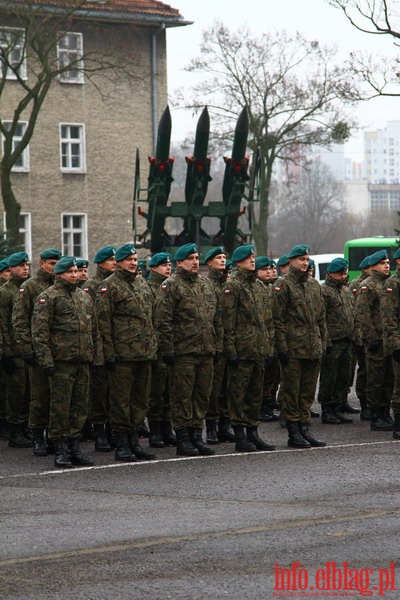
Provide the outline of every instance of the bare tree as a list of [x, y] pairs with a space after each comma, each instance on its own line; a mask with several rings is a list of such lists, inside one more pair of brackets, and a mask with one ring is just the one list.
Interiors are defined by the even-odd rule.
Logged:
[[357, 97], [348, 70], [344, 67], [335, 65], [335, 48], [322, 46], [316, 41], [308, 41], [298, 33], [293, 37], [284, 32], [266, 33], [257, 38], [244, 28], [234, 33], [217, 21], [203, 36], [199, 57], [193, 60], [187, 68], [192, 71], [198, 71], [206, 74], [206, 79], [194, 88], [193, 99], [185, 98], [182, 92], [179, 99], [182, 104], [195, 109], [207, 105], [213, 116], [213, 134], [222, 149], [227, 147], [227, 140], [232, 140], [232, 131], [241, 110], [246, 104], [249, 116], [249, 148], [254, 152], [258, 146], [262, 151], [259, 218], [253, 225], [254, 238], [258, 252], [263, 254], [268, 252], [268, 238], [267, 229], [271, 183], [274, 165], [278, 157], [285, 161], [300, 162], [305, 148], [312, 145], [327, 145], [332, 141], [343, 141], [347, 139], [354, 123], [344, 109]]

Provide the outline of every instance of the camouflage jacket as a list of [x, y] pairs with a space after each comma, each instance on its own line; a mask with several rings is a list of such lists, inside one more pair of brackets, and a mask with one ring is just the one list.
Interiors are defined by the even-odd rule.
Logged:
[[175, 273], [166, 279], [157, 292], [156, 301], [155, 322], [159, 337], [160, 350], [162, 355], [212, 355], [222, 350], [223, 341], [221, 315], [217, 299], [209, 280], [196, 274], [192, 274], [178, 267]]
[[[363, 281], [369, 277], [368, 273], [362, 271], [360, 275], [349, 283], [348, 286], [351, 291], [353, 300], [353, 309], [355, 310], [357, 295], [360, 286]], [[361, 346], [363, 345], [360, 327], [355, 318], [354, 319], [354, 342], [356, 346]]]
[[228, 279], [226, 273], [222, 273], [210, 268], [206, 277], [208, 279], [209, 279], [217, 295], [222, 296]]
[[325, 311], [327, 328], [329, 339], [328, 346], [331, 342], [346, 339], [352, 340], [354, 336], [354, 310], [352, 293], [344, 283], [338, 281], [327, 275], [325, 281], [321, 286], [321, 288], [325, 304]]
[[146, 361], [155, 359], [157, 352], [157, 339], [152, 319], [153, 315], [153, 297], [149, 286], [145, 279], [117, 266], [116, 271], [102, 282], [96, 293], [96, 305], [99, 322], [99, 327], [102, 339], [105, 360], [130, 361]]
[[113, 274], [109, 271], [106, 270], [99, 266], [98, 265], [94, 276], [83, 282], [82, 289], [95, 301], [96, 293], [100, 285], [105, 279]]
[[224, 351], [227, 359], [237, 356], [240, 360], [263, 360], [269, 355], [273, 355], [274, 349], [274, 328], [269, 293], [266, 287], [258, 280], [255, 272], [243, 270], [239, 268], [234, 276], [226, 283], [224, 292], [221, 300], [224, 332]]
[[272, 305], [276, 334], [276, 349], [278, 353], [284, 353], [291, 357], [301, 359], [320, 359], [327, 346], [328, 338], [325, 316], [325, 305], [320, 284], [314, 278], [290, 266], [288, 273], [276, 281], [272, 295]]
[[100, 337], [93, 303], [79, 287], [60, 278], [56, 278], [55, 284], [40, 294], [35, 303], [32, 320], [32, 330], [33, 344], [39, 365], [44, 368], [53, 366], [55, 361], [63, 361], [75, 363], [92, 363], [96, 365], [104, 364]]
[[12, 323], [12, 315], [15, 298], [21, 285], [27, 279], [24, 279], [15, 275], [11, 275], [10, 279], [2, 286], [0, 288], [0, 322], [1, 334], [2, 356], [7, 357], [16, 356], [20, 356], [21, 352], [16, 342], [14, 330]]
[[153, 294], [154, 300], [161, 285], [167, 278], [166, 276], [152, 271], [150, 276], [148, 280], [147, 281]]
[[28, 354], [33, 352], [33, 346], [31, 330], [31, 323], [35, 302], [38, 296], [45, 290], [54, 284], [54, 276], [40, 268], [33, 277], [26, 280], [22, 283], [15, 297], [12, 315], [12, 322], [14, 330], [15, 338], [18, 348], [20, 354]]
[[356, 298], [355, 317], [356, 325], [359, 329], [361, 338], [363, 344], [368, 345], [372, 343], [383, 339], [383, 328], [380, 311], [380, 305], [382, 289], [389, 276], [376, 271], [372, 271], [371, 275], [362, 282], [357, 293]]
[[400, 267], [397, 267], [396, 273], [384, 281], [381, 297], [380, 309], [383, 331], [383, 337], [384, 351], [385, 355], [392, 354], [394, 350], [400, 349]]

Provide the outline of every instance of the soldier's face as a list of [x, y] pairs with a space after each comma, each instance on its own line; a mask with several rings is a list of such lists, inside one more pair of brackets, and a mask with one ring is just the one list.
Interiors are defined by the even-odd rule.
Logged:
[[77, 276], [78, 270], [76, 266], [77, 265], [75, 265], [71, 267], [66, 271], [62, 273], [58, 274], [58, 277], [65, 280], [70, 283], [74, 284], [77, 280]]
[[277, 277], [277, 272], [276, 267], [271, 267], [271, 279], [276, 279]]
[[329, 272], [329, 276], [333, 279], [337, 281], [341, 281], [342, 282], [346, 280], [348, 274], [348, 270], [346, 269], [340, 272], [330, 273]]
[[87, 280], [88, 278], [88, 269], [83, 267], [84, 268], [78, 268], [77, 279], [80, 280]]
[[290, 258], [289, 261], [290, 265], [298, 270], [302, 272], [307, 272], [308, 270], [309, 255], [303, 255], [298, 257]]
[[177, 261], [177, 265], [184, 269], [185, 270], [191, 273], [198, 273], [199, 271], [199, 258], [198, 253], [194, 253], [189, 255], [187, 255], [189, 256], [185, 259], [181, 261]]
[[385, 259], [374, 265], [372, 266], [372, 270], [377, 271], [383, 274], [389, 274], [390, 270], [390, 263], [389, 259]]
[[257, 276], [260, 280], [265, 281], [269, 281], [271, 277], [271, 268], [269, 267], [263, 267], [265, 268], [258, 269], [257, 272]]
[[131, 254], [126, 258], [120, 261], [118, 261], [118, 265], [125, 270], [129, 271], [129, 272], [133, 273], [137, 271], [138, 259], [137, 254]]
[[0, 276], [4, 279], [8, 280], [9, 279], [11, 274], [9, 268], [6, 269], [0, 273]]
[[151, 270], [156, 273], [158, 273], [164, 276], [169, 277], [171, 274], [172, 269], [171, 264], [170, 262], [155, 266], [157, 267], [151, 267]]
[[15, 266], [10, 266], [10, 273], [17, 276], [22, 278], [25, 279], [28, 277], [29, 273], [29, 264], [28, 262], [24, 262], [20, 264]]
[[207, 262], [208, 266], [219, 272], [223, 272], [225, 270], [226, 264], [226, 255], [224, 254], [218, 254], [208, 261]]
[[250, 255], [241, 261], [237, 262], [237, 266], [242, 269], [249, 271], [255, 271], [255, 257], [254, 255]]
[[57, 261], [58, 260], [52, 259], [40, 259], [39, 262], [39, 267], [47, 273], [52, 274], [53, 274], [55, 265], [56, 265]]
[[100, 263], [98, 263], [102, 268], [108, 272], [112, 273], [115, 272], [116, 266], [116, 264], [115, 257], [113, 256], [107, 259], [106, 259]]
[[289, 264], [282, 266], [279, 267], [280, 273], [281, 277], [282, 276], [288, 273], [289, 268]]

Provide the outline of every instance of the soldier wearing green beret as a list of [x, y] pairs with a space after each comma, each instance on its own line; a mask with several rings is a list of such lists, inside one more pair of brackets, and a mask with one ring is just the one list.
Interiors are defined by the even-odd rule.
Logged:
[[386, 250], [380, 250], [369, 257], [368, 263], [371, 268], [371, 275], [362, 282], [356, 295], [355, 318], [365, 350], [367, 385], [367, 399], [371, 412], [371, 430], [378, 431], [393, 431], [393, 420], [390, 414], [390, 404], [394, 386], [392, 360], [391, 356], [385, 355], [383, 343], [383, 326], [381, 314], [381, 304], [382, 292], [386, 281], [390, 276], [390, 263]]
[[6, 417], [10, 431], [9, 446], [23, 448], [32, 446], [32, 442], [28, 439], [29, 393], [28, 375], [27, 368], [21, 356], [21, 352], [16, 342], [15, 333], [12, 323], [12, 316], [13, 308], [18, 291], [21, 285], [29, 276], [29, 258], [26, 252], [19, 252], [11, 255], [8, 260], [11, 275], [9, 279], [0, 289], [0, 320], [3, 367], [6, 374]]
[[313, 278], [308, 276], [308, 266], [310, 251], [306, 245], [301, 244], [292, 248], [287, 256], [289, 260], [289, 272], [275, 283], [272, 296], [272, 304], [276, 335], [276, 347], [281, 369], [281, 385], [279, 393], [283, 416], [288, 430], [288, 445], [297, 448], [308, 448], [312, 446], [323, 446], [327, 444], [312, 435], [309, 429], [311, 418], [310, 410], [314, 400], [321, 359], [327, 344], [327, 333], [325, 317], [325, 306], [320, 284]]
[[280, 257], [276, 263], [278, 271], [278, 276], [281, 277], [287, 273], [289, 269], [289, 260], [287, 254], [285, 254]]
[[100, 331], [103, 342], [105, 365], [109, 372], [110, 398], [110, 424], [115, 440], [115, 459], [130, 462], [140, 459], [154, 459], [155, 455], [142, 447], [139, 443], [139, 430], [146, 416], [151, 383], [151, 364], [157, 355], [157, 339], [152, 320], [153, 316], [153, 298], [149, 285], [137, 272], [138, 257], [134, 246], [129, 242], [118, 248], [115, 254], [116, 268], [115, 273], [104, 280], [96, 293], [96, 305], [98, 313]]
[[[1, 363], [0, 364], [0, 439], [8, 440], [10, 436], [6, 419], [6, 376]], [[8, 264], [8, 259], [6, 258], [0, 261], [0, 287], [4, 285], [8, 280], [10, 276], [10, 272]]]
[[0, 287], [6, 283], [9, 279], [11, 274], [10, 271], [7, 258], [0, 260]]
[[95, 464], [81, 452], [79, 443], [82, 429], [87, 418], [89, 397], [89, 367], [103, 364], [103, 355], [93, 301], [76, 285], [77, 277], [76, 257], [63, 256], [54, 267], [55, 283], [39, 295], [35, 303], [32, 321], [32, 330], [33, 344], [38, 364], [49, 379], [50, 401], [49, 436], [54, 445], [55, 451], [54, 463], [56, 467], [89, 466]]
[[213, 372], [213, 359], [222, 349], [222, 331], [220, 311], [216, 297], [208, 281], [199, 275], [199, 256], [196, 244], [190, 243], [179, 248], [174, 256], [177, 266], [176, 272], [165, 280], [157, 294], [156, 303], [155, 320], [159, 338], [159, 347], [165, 363], [169, 365], [170, 387], [171, 419], [177, 438], [177, 454], [189, 456], [214, 454], [214, 450], [205, 444], [202, 435], [203, 420], [207, 411], [212, 384]]
[[77, 284], [78, 286], [83, 288], [85, 285], [85, 283], [88, 279], [88, 273], [89, 261], [85, 259], [78, 258], [76, 259], [77, 265]]
[[32, 430], [33, 444], [33, 453], [37, 456], [46, 456], [48, 452], [44, 435], [49, 423], [50, 395], [48, 380], [37, 363], [32, 341], [31, 324], [34, 307], [37, 297], [46, 289], [54, 284], [54, 268], [62, 254], [60, 250], [52, 248], [48, 248], [41, 251], [39, 257], [39, 267], [35, 275], [22, 283], [16, 296], [13, 308], [12, 320], [16, 342], [19, 352], [28, 367], [30, 389], [29, 426]]
[[224, 334], [224, 351], [227, 361], [228, 376], [227, 381], [227, 395], [231, 421], [235, 435], [237, 451], [251, 452], [258, 450], [275, 450], [274, 446], [267, 443], [258, 436], [258, 429], [261, 405], [265, 362], [273, 354], [274, 344], [274, 330], [270, 305], [270, 294], [257, 278], [255, 267], [254, 249], [252, 245], [244, 245], [235, 249], [231, 258], [237, 267], [237, 272], [226, 285], [222, 299], [222, 307]]

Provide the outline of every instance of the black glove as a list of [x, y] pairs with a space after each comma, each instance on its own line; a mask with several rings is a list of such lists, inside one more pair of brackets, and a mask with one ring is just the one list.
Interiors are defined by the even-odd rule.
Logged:
[[397, 349], [393, 351], [392, 356], [394, 361], [398, 363], [400, 363], [400, 349]]
[[161, 357], [163, 361], [166, 365], [173, 366], [175, 363], [175, 356], [173, 355], [165, 355]]
[[285, 352], [278, 352], [278, 358], [280, 362], [284, 365], [286, 365], [288, 364], [290, 359], [287, 353]]
[[235, 356], [228, 358], [227, 363], [232, 367], [237, 368], [239, 364], [239, 358], [236, 354]]
[[372, 341], [368, 346], [368, 350], [371, 354], [375, 354], [378, 353], [379, 349], [379, 341]]
[[31, 353], [22, 354], [22, 358], [27, 365], [31, 366], [35, 366], [37, 365], [36, 356], [34, 352], [29, 352]]
[[54, 366], [44, 367], [43, 370], [44, 374], [48, 377], [52, 377], [53, 376], [55, 371]]
[[116, 370], [116, 363], [115, 359], [107, 359], [105, 362], [105, 367], [108, 371], [113, 372]]
[[265, 367], [270, 367], [274, 360], [274, 356], [272, 355], [267, 355], [265, 359]]
[[217, 351], [213, 357], [213, 361], [215, 365], [217, 363], [221, 360], [222, 354], [221, 352]]
[[3, 361], [2, 362], [4, 371], [8, 374], [11, 375], [18, 369], [18, 367], [13, 357], [3, 357]]

